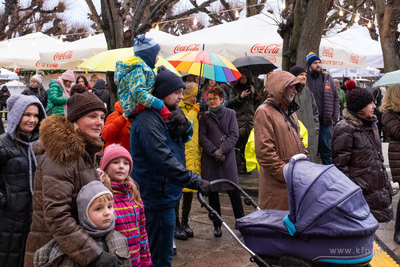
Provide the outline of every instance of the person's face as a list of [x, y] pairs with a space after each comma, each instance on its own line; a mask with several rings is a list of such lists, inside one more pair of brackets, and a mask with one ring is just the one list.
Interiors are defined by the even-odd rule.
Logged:
[[186, 78], [186, 82], [195, 82], [195, 76], [193, 75], [188, 75]]
[[297, 89], [296, 91], [295, 85], [291, 85], [287, 87], [286, 86], [285, 92], [285, 96], [286, 100], [289, 100], [287, 101], [292, 102], [294, 98], [297, 94]]
[[113, 221], [114, 220], [114, 216], [113, 201], [106, 200], [106, 201], [100, 200], [100, 198], [96, 198], [92, 203], [89, 208], [88, 212], [88, 216], [91, 221], [98, 227], [102, 229], [105, 229], [109, 227]]
[[183, 98], [183, 88], [177, 90], [165, 97], [164, 98], [163, 100], [166, 106], [172, 108], [176, 109], [174, 108], [178, 107], [179, 103]]
[[375, 104], [372, 102], [358, 112], [358, 115], [363, 118], [367, 119], [371, 119], [373, 117], [375, 108], [376, 108]]
[[106, 169], [106, 172], [109, 176], [111, 180], [117, 182], [122, 183], [128, 176], [129, 175], [130, 163], [125, 157], [118, 157], [120, 158], [113, 159], [108, 165]]
[[103, 111], [96, 110], [89, 113], [81, 117], [76, 121], [80, 129], [92, 137], [97, 138], [99, 137], [102, 130], [104, 126], [105, 114]]
[[246, 75], [242, 75], [239, 79], [239, 83], [244, 84], [246, 84], [248, 79]]
[[211, 108], [216, 108], [218, 107], [223, 103], [224, 99], [219, 97], [218, 95], [212, 94], [208, 94], [208, 100], [210, 109]]
[[34, 79], [31, 79], [30, 83], [30, 87], [33, 88], [38, 88], [39, 86], [39, 82]]
[[79, 78], [78, 81], [77, 85], [78, 84], [80, 84], [86, 87], [85, 82], [83, 78]]
[[72, 82], [73, 81], [63, 80], [63, 81], [64, 85], [69, 88], [70, 86], [71, 88]]
[[212, 80], [209, 80], [209, 86], [215, 86], [216, 85], [216, 81]]
[[336, 82], [336, 88], [340, 88], [340, 82]]
[[320, 60], [316, 60], [310, 65], [311, 71], [320, 71], [318, 72], [322, 71], [322, 64]]
[[39, 121], [39, 110], [37, 106], [35, 105], [30, 105], [25, 111], [20, 121], [19, 126], [19, 130], [23, 132], [28, 135], [30, 135], [37, 125]]
[[305, 86], [307, 79], [307, 74], [304, 72], [300, 74], [297, 76], [297, 78], [303, 86], [304, 84]]
[[184, 101], [186, 101], [192, 104], [195, 104], [197, 100], [197, 95], [195, 94], [189, 97]]

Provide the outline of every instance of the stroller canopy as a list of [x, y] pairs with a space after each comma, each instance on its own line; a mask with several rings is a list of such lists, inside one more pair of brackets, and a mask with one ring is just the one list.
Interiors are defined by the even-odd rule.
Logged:
[[365, 236], [373, 234], [378, 227], [378, 223], [371, 213], [369, 207], [364, 198], [361, 188], [354, 183], [333, 165], [320, 165], [304, 160], [295, 161], [296, 159], [303, 158], [302, 154], [292, 157], [289, 163], [284, 167], [284, 175], [287, 182], [287, 187], [289, 203], [289, 213], [283, 221], [291, 234], [311, 235], [340, 236]]

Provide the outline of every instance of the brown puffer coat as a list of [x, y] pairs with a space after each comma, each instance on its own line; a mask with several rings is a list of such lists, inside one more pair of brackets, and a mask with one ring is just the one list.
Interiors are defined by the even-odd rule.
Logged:
[[66, 254], [82, 266], [86, 266], [100, 255], [102, 250], [77, 222], [78, 220], [76, 201], [77, 194], [84, 185], [99, 178], [94, 165], [94, 159], [95, 153], [101, 150], [103, 144], [100, 138], [93, 138], [78, 129], [74, 131], [74, 125], [67, 120], [65, 116], [59, 115], [53, 115], [42, 121], [40, 128], [40, 139], [45, 152], [41, 157], [37, 167], [34, 180], [33, 211], [32, 223], [26, 246], [25, 267], [33, 266], [33, 259], [35, 251], [54, 238]]
[[382, 124], [384, 128], [384, 131], [387, 137], [390, 137], [390, 140], [388, 148], [388, 153], [390, 170], [392, 175], [393, 182], [400, 182], [400, 112], [394, 112], [390, 110], [386, 110], [382, 115]]
[[393, 217], [393, 211], [391, 203], [391, 198], [392, 190], [384, 164], [384, 159], [382, 155], [382, 149], [377, 127], [376, 122], [376, 118], [372, 121], [363, 120], [345, 109], [343, 112], [343, 119], [334, 127], [332, 137], [332, 145], [331, 143], [333, 162], [339, 170], [340, 170], [362, 189], [366, 201], [369, 205], [371, 212], [379, 222], [389, 222]]
[[263, 104], [259, 106], [255, 113], [254, 122], [255, 146], [256, 156], [260, 166], [259, 183], [259, 205], [261, 209], [270, 209], [289, 210], [286, 183], [283, 173], [284, 165], [289, 162], [292, 156], [302, 153], [309, 155], [301, 140], [302, 139], [299, 133], [299, 126], [296, 112], [290, 116], [291, 120], [296, 124], [297, 131], [292, 127], [289, 122], [286, 122], [283, 115], [272, 107], [266, 104], [266, 102], [271, 102], [277, 106], [280, 106], [283, 112], [288, 113], [289, 102], [283, 98], [284, 90], [287, 86], [300, 83], [296, 77], [285, 71], [274, 71], [268, 78], [266, 86], [268, 93], [268, 98]]

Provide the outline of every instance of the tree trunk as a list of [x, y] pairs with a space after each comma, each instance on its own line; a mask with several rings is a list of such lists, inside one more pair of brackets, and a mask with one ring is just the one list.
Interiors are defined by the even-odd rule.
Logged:
[[399, 31], [397, 31], [398, 24], [400, 23], [400, 0], [393, 0], [389, 1], [383, 0], [376, 0], [376, 15], [377, 19], [380, 38], [384, 62], [384, 73], [394, 71], [400, 69], [400, 44], [398, 40], [399, 36]]
[[332, 0], [309, 0], [306, 9], [301, 32], [297, 51], [296, 64], [307, 68], [306, 61], [306, 57], [309, 52], [314, 52], [317, 56], [319, 53], [319, 48], [326, 19], [328, 11], [331, 6]]

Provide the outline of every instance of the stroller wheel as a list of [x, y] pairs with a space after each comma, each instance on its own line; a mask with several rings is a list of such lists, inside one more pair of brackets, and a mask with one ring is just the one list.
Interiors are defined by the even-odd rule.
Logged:
[[288, 256], [284, 256], [279, 259], [279, 265], [282, 267], [312, 267], [312, 264], [306, 261], [296, 258]]

